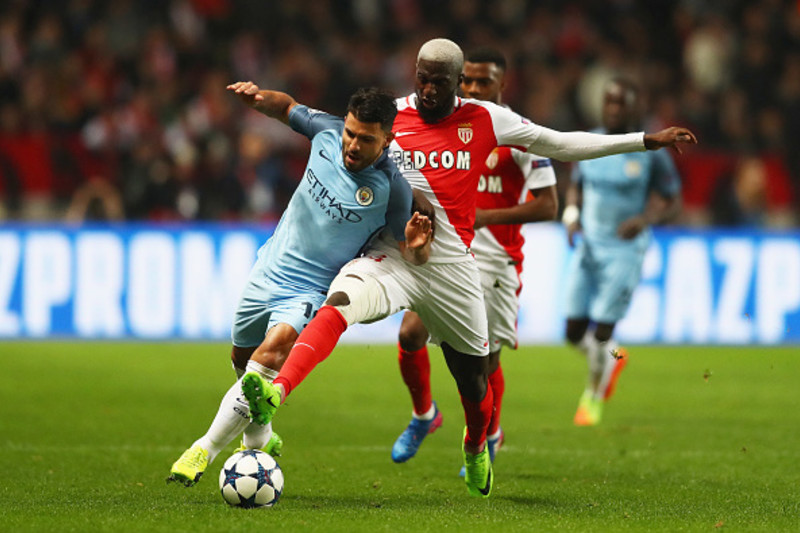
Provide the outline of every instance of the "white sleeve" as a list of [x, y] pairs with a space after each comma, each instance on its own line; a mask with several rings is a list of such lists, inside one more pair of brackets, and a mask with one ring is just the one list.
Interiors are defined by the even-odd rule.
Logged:
[[564, 161], [575, 161], [595, 158], [622, 153], [645, 151], [644, 140], [644, 132], [609, 135], [577, 131], [573, 132], [561, 132], [538, 125], [505, 108], [495, 105], [488, 105], [484, 101], [484, 105], [490, 113], [495, 130], [498, 145], [509, 145], [542, 156]]
[[528, 151], [544, 156], [563, 161], [575, 161], [595, 158], [622, 153], [645, 151], [644, 140], [644, 132], [610, 135], [606, 135], [579, 131], [571, 132], [561, 132], [540, 126], [539, 135], [533, 143], [527, 146]]
[[510, 153], [523, 174], [525, 181], [525, 189], [532, 190], [548, 187], [556, 184], [556, 176], [550, 160], [546, 158], [541, 158], [536, 155], [514, 149]]

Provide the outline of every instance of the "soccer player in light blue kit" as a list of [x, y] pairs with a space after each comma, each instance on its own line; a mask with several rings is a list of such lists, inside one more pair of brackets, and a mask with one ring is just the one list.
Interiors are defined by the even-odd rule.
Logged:
[[[589, 369], [586, 386], [574, 418], [575, 425], [590, 426], [600, 423], [604, 403], [613, 394], [618, 376], [627, 363], [627, 353], [619, 348], [612, 336], [616, 323], [626, 314], [634, 290], [640, 280], [642, 263], [651, 238], [650, 225], [664, 222], [675, 216], [680, 209], [680, 180], [670, 156], [664, 150], [614, 155], [580, 162], [575, 166], [562, 219], [567, 228], [570, 246], [576, 246], [568, 272], [566, 292], [566, 338], [586, 355]], [[622, 133], [635, 131], [639, 116], [638, 89], [628, 80], [614, 79], [605, 87], [603, 107], [603, 133]], [[575, 234], [582, 230], [583, 238], [576, 243]]]
[[[247, 370], [274, 379], [299, 334], [323, 303], [331, 282], [342, 266], [357, 256], [384, 228], [397, 240], [404, 259], [414, 264], [426, 263], [430, 248], [431, 219], [412, 210], [412, 190], [385, 151], [394, 137], [391, 131], [397, 111], [394, 96], [378, 89], [361, 89], [352, 96], [344, 119], [300, 105], [285, 93], [261, 90], [251, 82], [238, 82], [228, 86], [244, 103], [272, 118], [280, 120], [311, 139], [311, 153], [303, 176], [272, 236], [260, 249], [237, 309], [232, 330], [232, 363], [239, 379]], [[242, 447], [248, 449], [264, 448], [276, 455], [281, 444], [270, 426], [251, 423], [248, 403], [242, 396], [241, 379], [228, 390], [210, 427], [173, 465], [168, 479], [190, 486], [196, 483], [215, 456], [240, 433], [244, 432]], [[415, 208], [432, 213], [432, 207], [417, 196]]]

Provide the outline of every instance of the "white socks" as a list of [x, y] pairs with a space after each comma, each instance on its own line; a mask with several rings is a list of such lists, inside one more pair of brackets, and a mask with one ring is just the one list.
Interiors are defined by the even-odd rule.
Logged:
[[617, 362], [615, 355], [619, 347], [617, 342], [613, 338], [603, 343], [598, 343], [599, 348], [598, 358], [602, 359], [603, 363], [602, 371], [595, 390], [595, 399], [604, 401], [610, 380]]
[[605, 342], [598, 341], [594, 335], [594, 331], [587, 331], [577, 347], [586, 355], [589, 371], [587, 386], [587, 390], [591, 391], [594, 395], [595, 399], [601, 400], [604, 398], [606, 389], [614, 368], [616, 361], [614, 354], [618, 348], [618, 343], [612, 338]]
[[[209, 452], [209, 465], [218, 453], [244, 431], [244, 444], [246, 448], [255, 449], [265, 447], [272, 435], [271, 423], [265, 426], [250, 422], [249, 406], [241, 391], [241, 377], [244, 373], [241, 369], [234, 367], [239, 379], [224, 395], [217, 413], [206, 434], [195, 442]], [[277, 372], [251, 360], [247, 366], [247, 371], [256, 371], [271, 382], [277, 376]]]
[[[252, 422], [244, 429], [243, 441], [246, 448], [251, 449], [260, 449], [267, 445], [272, 435], [272, 425], [270, 423], [265, 426]], [[247, 363], [247, 371], [253, 371], [258, 373], [271, 383], [277, 377], [278, 372], [252, 360]]]
[[259, 373], [263, 377], [268, 381], [271, 382], [278, 376], [278, 371], [274, 370], [259, 363], [253, 360], [249, 360], [247, 364], [246, 371], [250, 373], [250, 371]]
[[434, 406], [432, 402], [431, 407], [425, 414], [419, 415], [412, 411], [412, 416], [417, 419], [427, 421], [433, 420], [436, 412], [435, 404]]
[[214, 457], [250, 424], [249, 411], [249, 405], [242, 395], [241, 380], [237, 380], [224, 395], [217, 413], [206, 434], [195, 442], [209, 452], [209, 464], [213, 461]]

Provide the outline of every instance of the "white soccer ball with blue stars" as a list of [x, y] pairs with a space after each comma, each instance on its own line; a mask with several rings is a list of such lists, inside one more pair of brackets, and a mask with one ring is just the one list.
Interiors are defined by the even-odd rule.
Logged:
[[225, 501], [230, 505], [245, 508], [270, 507], [277, 503], [283, 490], [284, 482], [283, 474], [277, 462], [268, 454], [260, 450], [245, 450], [236, 453], [226, 460], [220, 473], [219, 481], [221, 493]]

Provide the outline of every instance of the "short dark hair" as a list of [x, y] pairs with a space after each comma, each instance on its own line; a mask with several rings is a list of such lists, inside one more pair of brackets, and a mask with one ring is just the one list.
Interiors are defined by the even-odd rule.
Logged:
[[357, 120], [367, 123], [379, 123], [384, 131], [391, 131], [394, 120], [397, 114], [396, 97], [390, 92], [386, 90], [374, 87], [367, 88], [359, 88], [350, 98], [347, 111], [353, 115]]
[[482, 46], [468, 51], [465, 57], [465, 61], [473, 63], [494, 63], [504, 71], [507, 69], [507, 63], [504, 54], [494, 47]]

